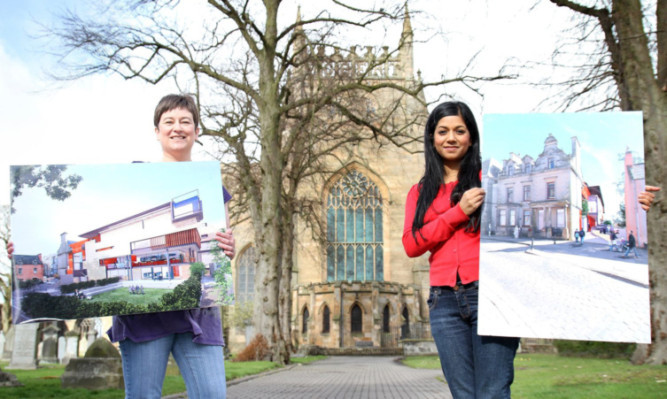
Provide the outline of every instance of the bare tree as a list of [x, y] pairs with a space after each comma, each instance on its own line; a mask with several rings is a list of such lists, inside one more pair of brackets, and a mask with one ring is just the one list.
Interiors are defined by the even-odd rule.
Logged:
[[[413, 38], [404, 35], [398, 48], [377, 53], [369, 49], [361, 56], [354, 50], [345, 50], [336, 42], [337, 34], [346, 29], [366, 30], [403, 19], [406, 11], [400, 3], [389, 4], [382, 8], [362, 8], [337, 0], [322, 5], [324, 12], [281, 26], [278, 17], [282, 4], [280, 0], [251, 1], [209, 0], [204, 11], [209, 16], [194, 29], [181, 26], [178, 17], [195, 4], [190, 2], [136, 0], [114, 3], [110, 8], [89, 18], [69, 12], [60, 19], [61, 25], [53, 30], [62, 41], [63, 63], [69, 63], [69, 79], [110, 71], [129, 79], [142, 79], [153, 84], [171, 78], [196, 96], [201, 109], [203, 133], [217, 138], [222, 158], [231, 169], [234, 182], [240, 189], [236, 215], [249, 215], [253, 227], [258, 256], [254, 318], [256, 331], [264, 335], [272, 347], [272, 360], [279, 363], [289, 362], [290, 348], [290, 296], [295, 215], [318, 213], [313, 204], [298, 196], [304, 182], [317, 180], [320, 173], [329, 170], [332, 161], [360, 142], [373, 140], [380, 145], [407, 145], [415, 141], [410, 125], [419, 118], [408, 118], [411, 122], [397, 126], [389, 113], [410, 98], [424, 106], [423, 88], [455, 81], [468, 85], [501, 77], [480, 78], [464, 75], [427, 83], [414, 79], [374, 79], [375, 74], [388, 69]], [[394, 92], [395, 102], [381, 106], [372, 104], [373, 94], [381, 91]], [[323, 127], [325, 116], [331, 125]], [[317, 223], [318, 216], [309, 219]]]
[[[566, 107], [574, 104], [580, 99], [589, 99], [589, 108], [632, 110], [643, 111], [647, 183], [666, 188], [667, 178], [664, 161], [667, 155], [667, 0], [658, 0], [645, 6], [638, 0], [613, 0], [597, 1], [593, 7], [569, 0], [549, 0], [556, 5], [569, 8], [579, 16], [580, 42], [594, 41], [597, 34], [600, 39], [599, 51], [592, 53], [587, 62], [582, 62], [577, 69], [580, 74], [566, 82], [571, 93], [565, 100]], [[652, 345], [639, 345], [633, 357], [636, 363], [667, 364], [667, 246], [667, 202], [658, 199], [648, 216], [648, 224], [651, 234], [649, 238], [652, 335]]]

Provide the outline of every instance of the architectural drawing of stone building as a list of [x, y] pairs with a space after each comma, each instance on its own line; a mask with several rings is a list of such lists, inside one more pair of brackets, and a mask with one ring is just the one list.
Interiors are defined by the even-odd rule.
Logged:
[[580, 144], [576, 136], [571, 137], [569, 154], [561, 149], [556, 138], [550, 133], [544, 142], [543, 151], [535, 158], [530, 155], [521, 156], [515, 153], [510, 153], [508, 158], [501, 162], [491, 159], [483, 161], [483, 185], [487, 192], [487, 196], [482, 222], [482, 233], [488, 235], [513, 236], [517, 231], [520, 236], [527, 237], [563, 239], [572, 239], [574, 230], [579, 228], [586, 221], [582, 219], [582, 190], [584, 183], [582, 176], [580, 154]]

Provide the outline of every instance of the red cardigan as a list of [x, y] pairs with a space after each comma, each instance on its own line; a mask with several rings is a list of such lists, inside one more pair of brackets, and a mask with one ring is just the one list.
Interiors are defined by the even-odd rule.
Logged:
[[451, 182], [442, 186], [432, 204], [425, 214], [423, 227], [416, 234], [416, 240], [413, 235], [412, 228], [419, 192], [418, 184], [413, 186], [408, 194], [406, 203], [403, 235], [402, 240], [405, 251], [409, 257], [417, 257], [428, 251], [432, 252], [429, 258], [430, 270], [430, 286], [455, 286], [457, 271], [463, 284], [479, 280], [479, 263], [480, 233], [468, 233], [464, 231], [469, 218], [462, 210], [459, 204], [451, 208], [450, 201], [450, 196], [457, 182]]

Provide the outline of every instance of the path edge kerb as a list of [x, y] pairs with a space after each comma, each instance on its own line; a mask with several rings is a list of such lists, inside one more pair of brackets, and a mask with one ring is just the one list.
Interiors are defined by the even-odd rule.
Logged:
[[237, 385], [238, 384], [258, 378], [290, 370], [295, 367], [304, 366], [299, 363], [295, 363], [289, 365], [269, 370], [256, 374], [246, 376], [234, 379], [227, 382], [227, 386]]
[[[295, 367], [304, 366], [304, 364], [294, 363], [289, 365], [282, 367], [265, 371], [260, 373], [246, 376], [227, 381], [225, 386], [231, 386], [235, 385], [258, 378], [281, 372], [290, 370]], [[187, 398], [187, 392], [178, 393], [164, 396], [160, 399], [183, 399]]]

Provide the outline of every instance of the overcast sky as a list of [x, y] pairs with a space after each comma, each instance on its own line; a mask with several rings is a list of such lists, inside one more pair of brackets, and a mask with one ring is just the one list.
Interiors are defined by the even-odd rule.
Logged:
[[[55, 82], [47, 77], [45, 69], [58, 67], [56, 62], [47, 54], [44, 39], [39, 37], [39, 23], [50, 24], [54, 14], [68, 5], [83, 9], [85, 3], [72, 1], [25, 0], [0, 2], [0, 64], [3, 72], [0, 76], [0, 137], [0, 205], [9, 202], [8, 172], [10, 164], [44, 164], [121, 163], [136, 160], [158, 160], [161, 154], [153, 132], [152, 115], [155, 104], [165, 94], [176, 90], [171, 81], [155, 86], [136, 81], [125, 81], [114, 75], [99, 75], [71, 82]], [[519, 2], [477, 1], [437, 1], [418, 0], [410, 2], [410, 9], [426, 11], [414, 16], [412, 23], [415, 34], [415, 68], [421, 70], [425, 80], [436, 79], [441, 75], [450, 76], [463, 68], [473, 54], [480, 52], [473, 66], [477, 72], [493, 74], [507, 60], [547, 60], [561, 29], [568, 23], [571, 14], [544, 2], [531, 11], [532, 1]], [[486, 85], [483, 99], [465, 88], [452, 86], [444, 89], [454, 96], [470, 103], [481, 122], [483, 113], [531, 112], [544, 97], [545, 91], [511, 82]], [[281, 15], [284, 21], [291, 21], [296, 15], [296, 5], [301, 3], [304, 19], [317, 13], [318, 2], [303, 2], [287, 1]], [[401, 31], [399, 26], [387, 33], [375, 32], [375, 44], [396, 45]], [[212, 159], [200, 146], [193, 155], [197, 160]], [[443, 89], [425, 92], [428, 100], [433, 100]], [[525, 72], [538, 76], [552, 71], [530, 70]], [[364, 42], [351, 44], [368, 45], [366, 38]]]

